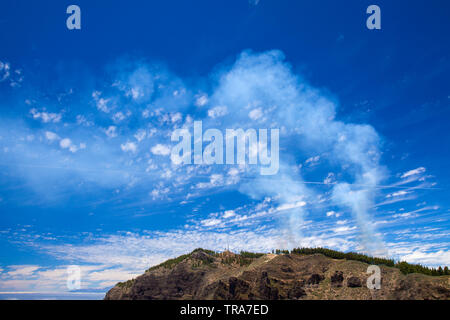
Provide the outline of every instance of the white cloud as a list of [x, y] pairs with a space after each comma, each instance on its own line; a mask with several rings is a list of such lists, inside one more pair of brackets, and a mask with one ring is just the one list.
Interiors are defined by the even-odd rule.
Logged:
[[108, 129], [105, 130], [105, 134], [109, 137], [112, 138], [117, 137], [117, 134], [116, 129], [118, 129], [114, 126], [109, 126]]
[[86, 144], [82, 143], [78, 146], [74, 145], [70, 139], [69, 138], [65, 138], [60, 140], [60, 147], [63, 149], [69, 149], [70, 152], [74, 153], [78, 151], [80, 149], [84, 149], [86, 148]]
[[[7, 266], [8, 272], [4, 274], [0, 283], [0, 290], [3, 291], [21, 293], [19, 292], [47, 293], [49, 292], [67, 294], [68, 290], [66, 283], [68, 274], [68, 265], [60, 265], [55, 267], [35, 266], [30, 266], [25, 265], [21, 266]], [[81, 272], [81, 289], [103, 289], [114, 285], [118, 282], [128, 280], [140, 275], [122, 267], [112, 267], [102, 264], [100, 265], [82, 265], [78, 266]]]
[[122, 151], [126, 152], [130, 152], [135, 153], [137, 150], [137, 145], [133, 142], [129, 142], [129, 141], [124, 144], [121, 144], [121, 147]]
[[9, 63], [0, 61], [0, 81], [3, 81], [7, 79], [10, 75], [10, 65]]
[[399, 190], [401, 191], [394, 192], [386, 195], [386, 198], [397, 197], [404, 196], [410, 194], [411, 192], [403, 190]]
[[435, 266], [438, 265], [450, 265], [450, 251], [440, 250], [436, 252], [427, 252], [422, 249], [416, 249], [411, 252], [406, 254], [400, 255], [400, 260], [423, 265]]
[[39, 266], [33, 265], [21, 265], [19, 266], [10, 266], [11, 271], [8, 271], [7, 274], [12, 277], [24, 276], [28, 276], [32, 275], [35, 271], [39, 269]]
[[234, 177], [239, 175], [240, 171], [236, 168], [230, 168], [229, 172], [228, 170], [228, 175]]
[[208, 96], [206, 95], [202, 95], [198, 96], [195, 102], [195, 104], [197, 107], [201, 107], [207, 104], [208, 102]]
[[70, 139], [66, 138], [64, 140], [63, 138], [60, 142], [60, 147], [64, 149], [67, 148], [69, 148], [70, 147], [72, 143]]
[[121, 112], [116, 112], [118, 113], [115, 113], [112, 117], [113, 120], [117, 122], [119, 122], [125, 119], [126, 119], [126, 115]]
[[[427, 206], [416, 210], [402, 213], [400, 214], [395, 214], [391, 217], [396, 218], [409, 218], [418, 217], [420, 213], [424, 211], [437, 210], [439, 209], [439, 206]], [[400, 209], [399, 211], [405, 211]]]
[[171, 122], [174, 123], [178, 122], [178, 121], [182, 120], [182, 114], [178, 112], [177, 113], [171, 114]]
[[108, 99], [100, 98], [97, 102], [97, 108], [102, 111], [106, 113], [108, 113], [109, 112], [109, 108], [107, 104], [108, 104], [109, 100]]
[[212, 218], [210, 219], [206, 219], [201, 221], [202, 225], [206, 227], [211, 227], [219, 225], [222, 221], [219, 219]]
[[215, 118], [221, 117], [227, 114], [228, 112], [228, 110], [226, 106], [217, 106], [213, 108], [208, 110], [208, 115], [209, 117], [214, 119]]
[[92, 126], [95, 124], [91, 121], [88, 121], [85, 116], [81, 115], [77, 115], [76, 118], [77, 123], [78, 125], [82, 125], [88, 127]]
[[217, 187], [223, 185], [225, 181], [223, 175], [221, 174], [211, 174], [209, 178], [210, 178], [209, 182], [201, 182], [192, 187], [193, 188], [203, 189], [208, 188]]
[[223, 218], [226, 218], [224, 219], [230, 218], [236, 215], [234, 210], [228, 210], [224, 212]]
[[262, 109], [261, 108], [258, 108], [251, 110], [248, 115], [250, 119], [255, 120], [256, 120], [260, 119], [263, 115]]
[[309, 157], [305, 162], [305, 166], [307, 164], [311, 165], [315, 165], [319, 162], [320, 158], [320, 156]]
[[401, 175], [401, 179], [402, 177], [403, 179], [411, 176], [421, 174], [425, 172], [426, 170], [426, 168], [424, 167], [419, 167], [419, 168], [408, 171]]
[[277, 207], [277, 211], [281, 211], [293, 209], [303, 207], [307, 204], [305, 201], [297, 201], [299, 202], [290, 203], [286, 203], [281, 205]]
[[167, 145], [159, 144], [158, 144], [151, 148], [151, 152], [156, 155], [166, 156], [170, 154], [171, 150]]
[[92, 96], [96, 104], [97, 109], [103, 112], [108, 113], [109, 113], [110, 109], [108, 105], [109, 101], [109, 99], [105, 99], [101, 97], [101, 92], [99, 91], [94, 91], [92, 94]]
[[341, 214], [334, 211], [328, 211], [326, 214], [327, 217], [333, 217], [331, 216], [340, 217], [341, 215]]
[[336, 182], [335, 176], [334, 173], [330, 172], [324, 180], [323, 183], [326, 184], [332, 184]]
[[338, 227], [332, 230], [337, 234], [345, 234], [353, 231], [356, 230], [356, 227], [342, 226], [343, 227]]
[[59, 113], [50, 113], [43, 111], [42, 112], [36, 111], [38, 110], [34, 108], [30, 110], [30, 112], [34, 119], [39, 119], [43, 121], [41, 122], [47, 123], [51, 122], [53, 123], [57, 123], [61, 121], [62, 115]]
[[210, 177], [210, 183], [214, 185], [215, 185], [222, 182], [223, 180], [223, 175], [219, 174], [212, 174]]
[[136, 87], [135, 88], [131, 88], [126, 94], [126, 96], [131, 96], [133, 100], [137, 100], [138, 99], [144, 95], [143, 92], [141, 92], [140, 88]]
[[155, 189], [154, 189], [150, 192], [150, 196], [151, 194], [153, 200], [161, 199], [165, 197], [170, 191], [171, 190], [167, 187], [160, 187]]
[[147, 134], [146, 130], [145, 130], [142, 129], [138, 130], [134, 136], [138, 142], [140, 142], [146, 138]]
[[59, 138], [60, 137], [56, 134], [52, 132], [48, 131], [46, 131], [45, 134], [46, 138], [51, 141], [58, 140]]

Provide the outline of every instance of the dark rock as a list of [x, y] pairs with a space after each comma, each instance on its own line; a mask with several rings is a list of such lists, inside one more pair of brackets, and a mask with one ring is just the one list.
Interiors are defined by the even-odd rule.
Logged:
[[362, 284], [361, 280], [357, 277], [353, 276], [354, 277], [350, 277], [347, 281], [347, 286], [352, 288], [357, 287], [361, 287], [362, 285]]
[[341, 287], [344, 279], [343, 272], [341, 271], [335, 271], [335, 272], [331, 277], [331, 284], [334, 286]]
[[196, 251], [191, 254], [191, 258], [194, 259], [203, 261], [208, 262], [213, 261], [213, 258], [208, 254], [203, 251], [199, 250], [197, 251]]
[[306, 295], [306, 291], [303, 288], [304, 282], [298, 281], [294, 284], [293, 288], [288, 291], [288, 299], [297, 299], [301, 297]]
[[243, 295], [247, 294], [249, 290], [249, 285], [246, 281], [239, 279], [235, 277], [231, 277], [229, 280], [229, 290], [230, 296], [234, 299], [238, 299]]
[[277, 288], [271, 288], [270, 291], [269, 300], [279, 300], [279, 292]]
[[216, 300], [227, 300], [231, 299], [230, 292], [229, 294], [229, 289], [226, 284], [226, 283], [220, 280], [217, 282], [207, 287], [208, 291], [212, 291], [215, 293], [214, 294], [213, 298]]
[[259, 283], [257, 295], [259, 295], [261, 299], [270, 300], [278, 300], [279, 298], [279, 292], [277, 288], [272, 286], [271, 285], [271, 280], [268, 276], [268, 273], [264, 271], [264, 272], [261, 273], [261, 276], [259, 280]]
[[281, 271], [288, 273], [293, 273], [294, 271], [293, 269], [287, 266], [282, 266], [281, 269]]
[[261, 281], [258, 288], [258, 293], [261, 297], [262, 299], [266, 299], [266, 300], [270, 298], [271, 294], [271, 288], [267, 282], [263, 281]]
[[307, 280], [307, 284], [311, 285], [315, 285], [320, 283], [324, 278], [324, 276], [322, 275], [316, 274], [312, 274], [310, 278]]

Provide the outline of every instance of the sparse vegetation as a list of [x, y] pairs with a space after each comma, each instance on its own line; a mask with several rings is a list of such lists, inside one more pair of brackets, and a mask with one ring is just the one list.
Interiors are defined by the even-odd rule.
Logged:
[[191, 253], [189, 254], [182, 255], [176, 258], [170, 259], [158, 265], [152, 267], [147, 270], [147, 272], [158, 268], [163, 267], [169, 269], [181, 262], [187, 258], [191, 255]]
[[366, 255], [352, 252], [346, 253], [341, 252], [325, 248], [296, 248], [291, 251], [291, 253], [296, 254], [314, 254], [319, 253], [331, 258], [338, 259], [343, 259], [360, 261], [369, 264], [380, 265], [384, 265], [397, 268], [404, 274], [419, 273], [427, 275], [434, 276], [450, 275], [449, 267], [448, 269], [447, 265], [445, 268], [440, 267], [436, 269], [423, 266], [419, 264], [412, 264], [405, 262], [396, 262], [392, 259], [373, 257]]
[[122, 288], [130, 288], [133, 284], [135, 280], [136, 279], [132, 279], [124, 282], [120, 282], [116, 285]]
[[415, 273], [419, 273], [432, 276], [435, 276], [450, 275], [450, 272], [447, 266], [444, 268], [440, 267], [436, 269], [434, 268], [430, 268], [423, 266], [419, 264], [410, 264], [406, 262], [400, 262], [396, 263], [395, 267], [400, 269], [400, 271], [404, 274]]
[[211, 250], [200, 248], [196, 248], [198, 249], [193, 250], [191, 254], [199, 251], [202, 251], [212, 256], [218, 256], [219, 254], [218, 252]]
[[278, 254], [276, 255], [281, 254], [288, 254], [290, 253], [289, 250], [285, 250], [275, 249], [277, 250], [272, 250], [273, 255], [274, 254]]
[[263, 253], [256, 253], [245, 251], [241, 251], [240, 254], [242, 257], [247, 258], [254, 259], [259, 258], [265, 254]]
[[253, 260], [252, 258], [248, 258], [240, 255], [234, 255], [236, 256], [231, 256], [223, 258], [222, 262], [229, 265], [238, 264], [241, 266], [250, 265]]
[[296, 248], [291, 251], [291, 253], [296, 254], [314, 254], [319, 253], [331, 258], [337, 259], [341, 259], [354, 260], [370, 264], [379, 265], [384, 265], [394, 267], [396, 263], [392, 259], [373, 257], [362, 254], [352, 252], [346, 253], [341, 252], [325, 248]]
[[[176, 258], [170, 259], [158, 265], [149, 268], [146, 272], [162, 267], [169, 269], [173, 268], [173, 267], [187, 258], [188, 258], [193, 254], [197, 252], [202, 251], [212, 256], [218, 256], [218, 253], [214, 251], [206, 249], [198, 248], [189, 253], [189, 254], [182, 255]], [[208, 260], [209, 264], [212, 263], [213, 259], [211, 258], [212, 259]], [[199, 265], [195, 265], [196, 268]]]
[[230, 265], [237, 264], [241, 265], [239, 266], [244, 266], [249, 265], [254, 261], [252, 260], [259, 258], [265, 254], [263, 253], [255, 253], [246, 251], [242, 251], [238, 254], [226, 255], [222, 258], [222, 263]]

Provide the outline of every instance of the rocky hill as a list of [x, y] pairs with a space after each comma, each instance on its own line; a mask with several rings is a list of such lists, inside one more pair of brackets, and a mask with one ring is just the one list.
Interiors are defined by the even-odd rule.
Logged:
[[236, 299], [240, 300], [255, 299], [363, 299], [429, 299], [450, 300], [450, 276], [439, 276], [433, 277], [420, 274], [402, 274], [398, 268], [381, 266], [381, 289], [367, 289], [366, 280], [370, 275], [366, 273], [368, 264], [357, 261], [342, 259], [333, 259], [320, 254], [305, 255], [299, 254], [237, 254], [226, 252], [218, 254], [207, 250], [197, 249], [191, 253], [165, 262], [148, 270], [142, 275], [132, 280], [118, 284], [106, 293], [105, 300], [188, 299]]

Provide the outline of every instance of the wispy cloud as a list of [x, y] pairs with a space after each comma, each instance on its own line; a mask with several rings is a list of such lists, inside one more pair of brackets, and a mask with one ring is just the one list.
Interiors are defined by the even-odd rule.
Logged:
[[420, 167], [406, 172], [401, 175], [401, 178], [404, 179], [412, 176], [416, 176], [425, 172], [426, 170], [426, 168], [424, 167]]

